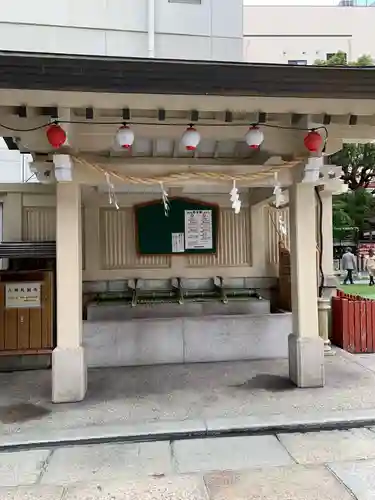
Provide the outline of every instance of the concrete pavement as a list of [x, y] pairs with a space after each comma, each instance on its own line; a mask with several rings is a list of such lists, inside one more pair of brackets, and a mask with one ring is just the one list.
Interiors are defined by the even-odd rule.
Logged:
[[287, 429], [296, 431], [317, 428], [334, 428], [351, 425], [375, 425], [375, 355], [350, 355], [338, 350], [335, 356], [326, 358], [326, 384], [324, 388], [300, 390], [294, 387], [288, 379], [288, 361], [283, 359], [247, 362], [160, 366], [93, 370], [89, 374], [89, 389], [86, 399], [80, 403], [55, 405], [51, 403], [51, 373], [47, 371], [7, 373], [0, 374], [0, 450], [18, 446], [43, 447], [80, 442], [87, 443], [125, 440], [174, 439], [192, 435], [196, 437], [229, 432], [277, 432]]
[[156, 442], [88, 445], [0, 453], [0, 500], [215, 500], [347, 500], [351, 499], [366, 500], [375, 498], [375, 428], [361, 428], [351, 430], [253, 436], [248, 436]]

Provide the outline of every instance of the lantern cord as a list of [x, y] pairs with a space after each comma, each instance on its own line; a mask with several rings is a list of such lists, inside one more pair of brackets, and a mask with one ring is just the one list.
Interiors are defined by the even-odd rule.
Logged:
[[[24, 129], [13, 127], [0, 123], [0, 128], [13, 132], [25, 133], [44, 129], [54, 124], [76, 124], [94, 126], [124, 126], [124, 121], [97, 121], [93, 122], [81, 120], [62, 120], [56, 119], [31, 128], [26, 128]], [[328, 130], [326, 126], [322, 125], [315, 127], [299, 127], [284, 125], [265, 123], [254, 123], [253, 125], [268, 128], [287, 130], [303, 131], [308, 132], [322, 130], [325, 132], [325, 142], [327, 141], [328, 135]], [[130, 120], [126, 122], [127, 125], [150, 126], [163, 126], [182, 127], [187, 126], [183, 123], [179, 122], [154, 122], [132, 121]], [[198, 122], [199, 127], [246, 127], [250, 125], [242, 122], [216, 123], [212, 123]]]
[[39, 130], [46, 128], [51, 125], [51, 122], [49, 122], [35, 127], [24, 129], [20, 129], [8, 126], [0, 123], [0, 128], [4, 128], [6, 130], [14, 132], [31, 132]]
[[33, 178], [37, 176], [35, 175], [37, 174], [33, 173], [26, 179], [25, 183], [27, 183]]

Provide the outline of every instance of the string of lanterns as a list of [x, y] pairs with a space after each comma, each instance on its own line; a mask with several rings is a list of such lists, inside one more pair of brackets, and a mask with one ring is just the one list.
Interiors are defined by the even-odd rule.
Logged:
[[[309, 152], [314, 153], [321, 151], [327, 138], [324, 141], [322, 136], [317, 130], [320, 128], [324, 129], [327, 136], [327, 131], [325, 127], [319, 127], [314, 129], [303, 129], [308, 132], [304, 138], [304, 145]], [[67, 135], [64, 129], [56, 122], [48, 126], [46, 133], [47, 139], [49, 143], [54, 149], [58, 149], [66, 143], [67, 139]], [[195, 151], [201, 140], [201, 136], [198, 130], [191, 124], [186, 129], [181, 138], [181, 142], [187, 151]], [[116, 137], [116, 141], [119, 146], [126, 150], [131, 149], [135, 139], [135, 135], [129, 124], [124, 124], [117, 130]], [[250, 149], [256, 150], [259, 149], [264, 140], [264, 133], [259, 125], [251, 125], [244, 138], [244, 139]], [[272, 128], [278, 128], [294, 130], [294, 128], [282, 126], [272, 125]], [[267, 124], [263, 124], [264, 127], [271, 127]]]

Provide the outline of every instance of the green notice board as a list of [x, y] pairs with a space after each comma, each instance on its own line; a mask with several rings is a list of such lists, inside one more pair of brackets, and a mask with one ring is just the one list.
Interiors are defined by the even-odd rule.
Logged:
[[134, 206], [137, 250], [140, 255], [201, 254], [215, 254], [217, 250], [217, 238], [219, 209], [217, 205], [204, 203], [196, 200], [175, 197], [169, 199], [170, 205], [169, 216], [165, 215], [161, 199], [145, 204]]

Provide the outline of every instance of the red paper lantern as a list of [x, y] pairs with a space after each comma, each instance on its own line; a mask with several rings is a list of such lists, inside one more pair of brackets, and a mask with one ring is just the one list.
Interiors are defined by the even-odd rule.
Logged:
[[318, 152], [322, 147], [323, 139], [321, 135], [317, 132], [315, 131], [311, 131], [305, 136], [304, 141], [305, 147], [311, 152]]
[[66, 141], [67, 138], [66, 133], [62, 127], [57, 124], [52, 124], [54, 125], [49, 126], [46, 132], [47, 137], [48, 141], [53, 148], [57, 149], [61, 147]]

